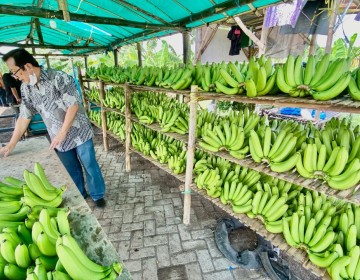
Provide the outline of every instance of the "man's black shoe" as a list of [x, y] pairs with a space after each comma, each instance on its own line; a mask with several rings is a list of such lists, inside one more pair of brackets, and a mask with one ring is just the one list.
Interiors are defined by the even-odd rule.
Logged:
[[106, 206], [106, 202], [104, 198], [102, 198], [96, 201], [95, 202], [96, 206], [100, 208], [102, 208]]

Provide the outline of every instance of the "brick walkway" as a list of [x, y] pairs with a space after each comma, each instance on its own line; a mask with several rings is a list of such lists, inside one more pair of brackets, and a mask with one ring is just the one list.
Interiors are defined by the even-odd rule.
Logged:
[[97, 218], [118, 252], [134, 279], [164, 280], [185, 279], [215, 279], [269, 279], [263, 270], [250, 271], [237, 268], [233, 271], [229, 271], [229, 266], [236, 266], [226, 259], [216, 247], [213, 230], [216, 226], [216, 220], [221, 217], [227, 217], [227, 214], [195, 193], [192, 197], [191, 226], [182, 225], [183, 201], [179, 189], [180, 182], [138, 155], [131, 154], [132, 168], [131, 173], [125, 173], [124, 152], [124, 147], [110, 140], [110, 152], [104, 153], [101, 141], [101, 136], [96, 134], [95, 141], [96, 153], [104, 175], [107, 187], [107, 205], [104, 210], [96, 209], [90, 198], [88, 202]]

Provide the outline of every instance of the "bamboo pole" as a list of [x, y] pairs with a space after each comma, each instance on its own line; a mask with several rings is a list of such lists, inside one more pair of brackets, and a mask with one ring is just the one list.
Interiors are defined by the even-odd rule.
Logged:
[[195, 148], [196, 126], [197, 102], [197, 88], [196, 84], [191, 86], [190, 101], [189, 132], [188, 145], [187, 153], [186, 170], [185, 180], [184, 201], [184, 206], [183, 223], [187, 225], [190, 224], [191, 197], [191, 188], [192, 178], [194, 159]]
[[113, 50], [114, 58], [114, 66], [117, 67], [118, 65], [118, 50], [116, 49]]
[[124, 88], [125, 94], [125, 112], [126, 130], [125, 151], [125, 164], [126, 172], [130, 172], [131, 170], [130, 148], [131, 142], [131, 110], [130, 106], [131, 102], [131, 91], [128, 83], [126, 83]]
[[234, 18], [236, 22], [244, 33], [259, 47], [259, 50], [261, 50], [265, 48], [265, 47], [264, 43], [259, 40], [255, 35], [256, 34], [253, 34], [251, 30], [249, 30], [238, 16], [235, 16]]
[[314, 55], [316, 50], [316, 39], [317, 35], [314, 33], [311, 38], [309, 51], [309, 55]]
[[329, 27], [328, 32], [326, 45], [325, 49], [325, 53], [331, 53], [332, 43], [333, 42], [334, 28], [336, 21], [336, 17], [337, 15], [336, 10], [339, 5], [339, 0], [335, 0], [333, 6], [328, 10], [329, 18]]
[[141, 45], [138, 41], [136, 44], [137, 49], [138, 61], [138, 66], [140, 66], [141, 68], [142, 64], [142, 50]]
[[51, 68], [50, 61], [48, 55], [45, 55], [46, 63], [47, 63], [47, 67], [48, 69]]
[[101, 80], [100, 81], [100, 99], [101, 113], [102, 125], [103, 139], [103, 143], [105, 152], [107, 152], [109, 147], [108, 142], [107, 131], [106, 116], [106, 112], [105, 110], [103, 101], [105, 96], [104, 82]]
[[88, 103], [85, 97], [85, 89], [83, 80], [80, 67], [78, 65], [77, 67], [78, 79], [80, 84], [82, 100], [83, 100], [83, 107], [84, 105], [85, 109], [90, 110], [89, 104]]

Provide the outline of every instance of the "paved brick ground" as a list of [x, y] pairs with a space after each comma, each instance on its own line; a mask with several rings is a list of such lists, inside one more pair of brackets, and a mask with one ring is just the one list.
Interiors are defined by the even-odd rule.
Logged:
[[89, 204], [109, 238], [117, 249], [120, 256], [131, 273], [134, 279], [164, 280], [187, 279], [225, 280], [229, 279], [269, 279], [262, 269], [253, 271], [245, 270], [238, 268], [230, 272], [229, 267], [235, 265], [228, 261], [217, 248], [213, 236], [213, 232], [218, 218], [227, 216], [227, 214], [195, 193], [192, 198], [191, 226], [182, 225], [183, 201], [178, 187], [181, 183], [143, 158], [136, 154], [132, 154], [132, 170], [129, 174], [125, 172], [124, 161], [124, 150], [122, 146], [110, 140], [110, 151], [106, 154], [102, 148], [100, 135], [96, 135], [95, 139], [97, 156], [103, 171], [107, 187], [107, 207], [103, 210], [95, 208], [92, 200], [88, 199]]

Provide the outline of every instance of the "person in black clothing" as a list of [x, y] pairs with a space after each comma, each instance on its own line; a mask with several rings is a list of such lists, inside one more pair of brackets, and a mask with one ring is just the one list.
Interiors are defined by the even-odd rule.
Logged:
[[20, 81], [12, 77], [11, 74], [7, 73], [3, 74], [3, 82], [5, 87], [6, 93], [6, 103], [8, 104], [17, 105], [15, 104], [20, 104], [21, 100], [21, 90], [20, 92], [21, 83]]
[[232, 26], [230, 31], [228, 33], [227, 37], [230, 41], [231, 39], [231, 45], [229, 53], [230, 56], [237, 55], [239, 55], [241, 47], [241, 37], [242, 33], [240, 27], [238, 26]]
[[5, 107], [7, 105], [6, 102], [6, 93], [5, 86], [3, 82], [3, 79], [1, 73], [0, 74], [0, 105], [1, 107]]

